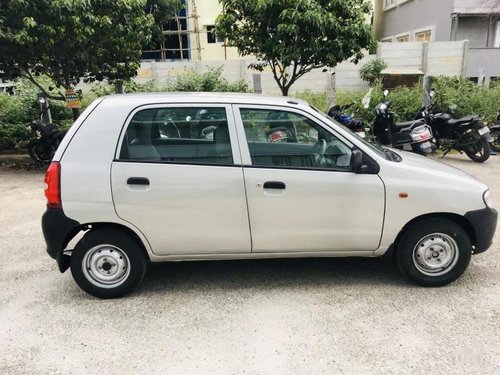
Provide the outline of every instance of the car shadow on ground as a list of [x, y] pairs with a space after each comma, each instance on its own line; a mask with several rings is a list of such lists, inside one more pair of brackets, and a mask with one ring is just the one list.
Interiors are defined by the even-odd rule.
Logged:
[[377, 285], [408, 286], [409, 284], [397, 270], [388, 261], [378, 258], [309, 258], [303, 259], [244, 260], [151, 263], [139, 291], [158, 292], [176, 290], [210, 289], [229, 290], [247, 289], [302, 288], [310, 286]]

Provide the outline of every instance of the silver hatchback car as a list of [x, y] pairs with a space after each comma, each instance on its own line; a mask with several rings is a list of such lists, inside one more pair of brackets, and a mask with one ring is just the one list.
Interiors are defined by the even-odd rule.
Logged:
[[[148, 94], [111, 96], [97, 99], [73, 125], [62, 142], [46, 174], [47, 209], [41, 221], [49, 255], [56, 260], [62, 273], [70, 267], [75, 280], [84, 291], [101, 298], [120, 297], [133, 289], [143, 278], [148, 262], [230, 259], [360, 256], [365, 257], [394, 256], [401, 271], [412, 281], [423, 286], [439, 286], [452, 282], [466, 270], [472, 254], [486, 251], [491, 244], [497, 221], [487, 186], [459, 170], [417, 155], [375, 146], [357, 136], [305, 102], [290, 98], [227, 94]], [[67, 249], [74, 236], [81, 237], [73, 249]]]

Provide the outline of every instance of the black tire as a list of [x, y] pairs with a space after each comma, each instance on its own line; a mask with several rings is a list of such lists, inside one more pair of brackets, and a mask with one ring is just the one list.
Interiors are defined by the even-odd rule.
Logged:
[[475, 162], [483, 162], [489, 159], [490, 155], [490, 147], [489, 143], [486, 139], [482, 138], [465, 150], [468, 157]]
[[500, 129], [499, 131], [491, 132], [491, 137], [492, 135], [493, 140], [490, 144], [490, 148], [494, 151], [496, 152], [500, 152]]
[[28, 152], [31, 158], [36, 161], [43, 163], [47, 163], [51, 161], [54, 155], [54, 152], [50, 144], [46, 140], [39, 140], [33, 141], [28, 144]]
[[142, 246], [137, 239], [123, 231], [112, 229], [96, 229], [89, 232], [77, 243], [71, 257], [71, 273], [76, 283], [86, 292], [96, 297], [104, 299], [117, 298], [121, 297], [132, 291], [142, 280], [145, 274], [147, 263]]
[[472, 246], [470, 238], [462, 227], [456, 223], [447, 219], [435, 218], [417, 223], [406, 230], [396, 249], [397, 264], [401, 272], [414, 283], [422, 286], [431, 287], [444, 286], [458, 279], [466, 270], [470, 261], [472, 253]]

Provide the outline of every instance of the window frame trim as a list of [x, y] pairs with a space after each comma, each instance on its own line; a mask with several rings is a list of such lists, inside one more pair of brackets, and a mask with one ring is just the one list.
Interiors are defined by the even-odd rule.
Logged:
[[435, 40], [435, 26], [433, 25], [429, 25], [431, 26], [428, 26], [413, 30], [412, 33], [412, 37], [413, 41], [418, 42], [416, 39], [417, 38], [417, 34], [422, 33], [429, 32], [430, 30], [431, 35], [431, 39], [429, 42], [421, 41], [418, 43], [427, 43], [434, 42]]
[[[396, 35], [392, 37], [394, 41], [394, 42], [399, 43], [405, 43], [412, 42], [412, 33], [411, 31], [407, 31]], [[399, 40], [397, 39], [402, 37], [408, 37], [408, 41], [397, 41]]]
[[[130, 111], [123, 124], [119, 135], [114, 155], [113, 162], [149, 163], [164, 164], [211, 166], [220, 166], [224, 167], [233, 166], [241, 167], [242, 163], [240, 144], [237, 137], [235, 119], [232, 108], [231, 103], [196, 102], [198, 103], [187, 102], [165, 103], [151, 103], [138, 106], [134, 108]], [[143, 110], [151, 109], [174, 108], [196, 108], [200, 107], [213, 108], [224, 108], [226, 111], [226, 118], [228, 126], [231, 150], [233, 160], [232, 164], [201, 163], [197, 162], [190, 163], [188, 162], [181, 162], [157, 160], [148, 160], [126, 159], [120, 158], [120, 154], [127, 130], [132, 120], [137, 113]]]

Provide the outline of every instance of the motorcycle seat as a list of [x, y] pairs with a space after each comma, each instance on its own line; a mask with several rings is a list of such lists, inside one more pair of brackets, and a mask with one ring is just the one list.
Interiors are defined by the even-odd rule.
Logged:
[[448, 122], [449, 125], [460, 125], [468, 123], [469, 123], [477, 118], [474, 116], [468, 116], [458, 119], [449, 119]]

